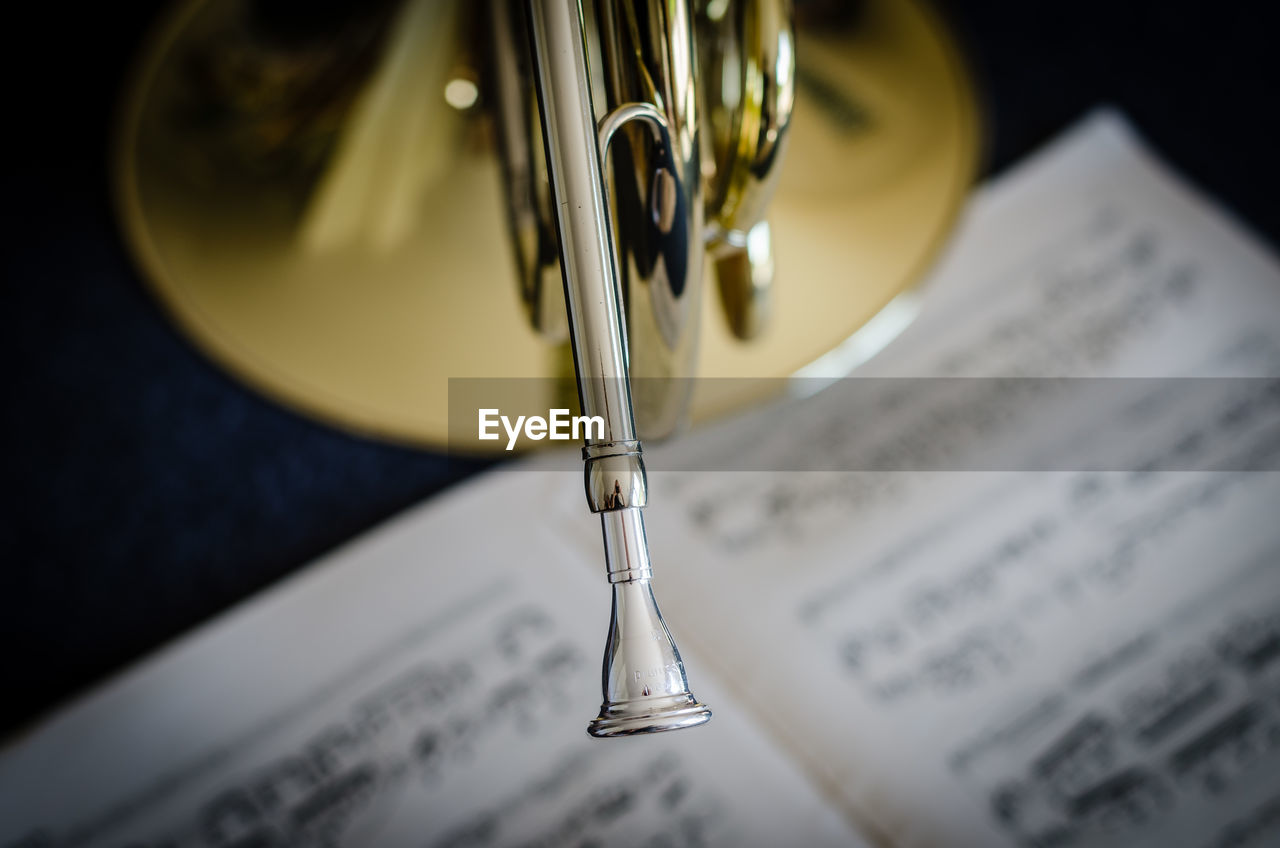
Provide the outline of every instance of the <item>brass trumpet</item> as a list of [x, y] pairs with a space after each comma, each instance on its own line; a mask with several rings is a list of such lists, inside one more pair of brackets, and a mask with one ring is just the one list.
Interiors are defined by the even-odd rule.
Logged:
[[[693, 376], [785, 377], [827, 355], [821, 374], [844, 370], [890, 338], [911, 318], [910, 287], [943, 241], [974, 170], [978, 133], [971, 91], [943, 30], [920, 0], [809, 1], [793, 12], [789, 0], [492, 0], [471, 6], [451, 0], [391, 0], [325, 6], [332, 21], [297, 0], [182, 0], [144, 54], [121, 116], [116, 175], [121, 219], [146, 277], [183, 327], [215, 358], [270, 395], [347, 428], [435, 448], [454, 447], [446, 400], [449, 377], [559, 377], [571, 352], [582, 414], [604, 420], [604, 433], [582, 448], [588, 506], [601, 520], [613, 612], [603, 670], [603, 707], [588, 732], [608, 737], [694, 726], [711, 716], [690, 692], [680, 657], [654, 601], [642, 510], [649, 497], [640, 442], [672, 434], [689, 416]], [[709, 416], [756, 398], [704, 401], [693, 397], [694, 415]], [[714, 293], [703, 289], [704, 268], [714, 277]]]
[[[499, 0], [492, 5], [497, 40], [503, 151], [523, 297], [534, 327], [552, 334], [560, 331], [557, 287], [548, 281], [550, 267], [559, 264], [582, 412], [605, 420], [604, 433], [584, 446], [587, 505], [601, 515], [607, 575], [613, 589], [613, 610], [603, 669], [603, 706], [588, 732], [601, 737], [671, 730], [704, 723], [712, 715], [690, 692], [683, 663], [653, 597], [649, 554], [641, 511], [648, 498], [640, 435], [661, 437], [674, 430], [686, 408], [688, 380], [645, 380], [650, 395], [636, 399], [630, 378], [641, 367], [646, 377], [679, 377], [692, 374], [704, 251], [713, 252], [730, 324], [747, 335], [759, 325], [773, 271], [763, 214], [785, 144], [794, 96], [794, 53], [789, 11], [780, 0], [709, 3], [601, 0], [589, 16], [581, 3], [530, 1], [526, 7], [530, 49], [522, 50], [512, 6]], [[522, 71], [528, 67], [536, 90], [541, 129], [528, 130]], [[536, 191], [539, 148], [544, 149], [550, 193]], [[602, 68], [604, 107], [596, 110], [592, 66]], [[704, 64], [725, 78], [709, 84], [701, 78]], [[610, 192], [604, 164], [612, 157], [614, 191]]]

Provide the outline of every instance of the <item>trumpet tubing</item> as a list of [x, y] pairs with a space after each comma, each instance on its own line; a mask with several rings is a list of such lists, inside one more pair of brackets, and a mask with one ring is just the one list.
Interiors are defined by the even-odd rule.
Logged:
[[[602, 673], [603, 705], [587, 731], [600, 738], [671, 730], [703, 724], [712, 714], [690, 691], [682, 660], [656, 604], [642, 510], [649, 496], [639, 433], [662, 436], [674, 431], [685, 411], [691, 382], [678, 379], [645, 380], [645, 396], [634, 397], [632, 376], [675, 378], [692, 375], [705, 251], [717, 255], [725, 307], [742, 313], [733, 326], [759, 326], [758, 306], [748, 294], [767, 290], [773, 264], [760, 225], [790, 115], [792, 77], [788, 10], [770, 1], [704, 4], [701, 12], [718, 45], [698, 44], [692, 4], [599, 0], [588, 15], [579, 3], [529, 1], [526, 10], [530, 49], [519, 50], [517, 20], [511, 6], [495, 6], [495, 43], [512, 57], [527, 56], [538, 106], [539, 126], [526, 128], [520, 66], [510, 58], [496, 60], [503, 150], [521, 288], [532, 324], [545, 332], [556, 332], [553, 287], [547, 284], [548, 265], [560, 268], [582, 414], [602, 418], [605, 431], [583, 445], [584, 475], [588, 508], [601, 517], [607, 578], [612, 587], [612, 614]], [[732, 87], [717, 79], [716, 92], [736, 91], [736, 103], [710, 102], [697, 68], [712, 56], [721, 75], [737, 73]], [[736, 58], [718, 55], [728, 44], [745, 51], [744, 40], [756, 51]], [[703, 111], [720, 118], [711, 138], [703, 136]], [[597, 113], [592, 79], [600, 81], [606, 108]], [[539, 146], [550, 191], [539, 192]], [[593, 78], [592, 55], [600, 57], [601, 72]], [[604, 166], [613, 163], [611, 182]]]

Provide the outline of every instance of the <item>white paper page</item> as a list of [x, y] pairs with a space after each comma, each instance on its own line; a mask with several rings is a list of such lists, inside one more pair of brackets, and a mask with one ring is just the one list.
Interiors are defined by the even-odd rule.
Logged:
[[[983, 192], [973, 204], [955, 249], [937, 275], [919, 322], [862, 373], [882, 377], [1220, 377], [1193, 382], [1096, 380], [1083, 395], [992, 393], [986, 413], [885, 404], [868, 415], [840, 388], [703, 431], [651, 454], [651, 470], [752, 451], [753, 461], [779, 468], [850, 468], [924, 452], [920, 471], [653, 472], [647, 516], [657, 591], [669, 621], [766, 720], [868, 827], [900, 845], [1280, 845], [1280, 472], [1191, 469], [1278, 467], [1280, 395], [1274, 382], [1224, 379], [1280, 376], [1280, 273], [1275, 262], [1232, 223], [1162, 169], [1116, 116], [1102, 112]], [[1102, 437], [1114, 470], [1026, 470], [1044, 432], [1081, 432], [1120, 413], [1134, 424], [1125, 437]], [[982, 393], [1001, 383], [955, 381], [944, 385]], [[928, 471], [975, 455], [964, 473]], [[566, 522], [578, 505], [564, 495]]]
[[549, 483], [537, 473], [497, 473], [404, 515], [193, 635], [53, 719], [0, 757], [0, 846], [39, 846], [381, 846], [614, 845], [628, 846], [861, 845], [845, 820], [750, 722], [691, 655], [685, 662], [717, 709], [709, 727], [645, 738], [594, 741], [584, 731], [600, 700], [600, 665], [609, 616], [609, 589], [597, 556], [588, 560], [546, 530], [535, 511], [512, 506], [535, 503]]

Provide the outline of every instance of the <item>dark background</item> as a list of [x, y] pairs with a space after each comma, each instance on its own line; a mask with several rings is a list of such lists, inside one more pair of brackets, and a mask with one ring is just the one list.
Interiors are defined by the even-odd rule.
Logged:
[[[0, 738], [91, 684], [382, 519], [448, 486], [471, 470], [437, 456], [366, 441], [306, 420], [248, 391], [200, 356], [177, 332], [143, 288], [117, 233], [107, 186], [107, 136], [123, 76], [162, 3], [46, 6], [6, 13], [5, 227], [3, 360], [10, 376], [3, 421], [4, 519], [0, 531], [0, 628], [6, 696], [0, 700]], [[998, 173], [1102, 101], [1118, 105], [1169, 161], [1273, 243], [1280, 241], [1277, 33], [1264, 6], [1176, 2], [1004, 2], [941, 3], [964, 44], [984, 98], [988, 143], [984, 174]]]

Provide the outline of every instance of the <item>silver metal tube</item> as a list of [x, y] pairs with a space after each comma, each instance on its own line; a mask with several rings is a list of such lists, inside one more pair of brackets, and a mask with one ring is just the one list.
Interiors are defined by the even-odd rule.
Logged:
[[610, 229], [581, 16], [578, 3], [561, 0], [533, 0], [530, 4], [537, 84], [559, 231], [560, 247], [578, 387], [584, 416], [602, 416], [605, 422], [603, 443], [636, 441], [627, 373], [627, 345], [613, 241]]
[[652, 574], [641, 509], [626, 509], [601, 513], [601, 518], [608, 577], [610, 583], [616, 583], [650, 579]]
[[614, 130], [629, 119], [648, 120], [655, 133], [671, 143], [664, 119], [654, 108], [626, 104], [597, 125], [591, 94], [581, 5], [560, 0], [529, 0], [536, 80], [560, 244], [561, 262], [582, 414], [604, 418], [603, 438], [588, 439], [583, 449], [586, 494], [591, 511], [600, 513], [607, 571], [613, 594], [613, 613], [602, 673], [603, 705], [587, 730], [593, 736], [615, 736], [671, 730], [705, 723], [712, 713], [690, 693], [683, 663], [655, 602], [650, 584], [650, 561], [641, 511], [647, 500], [647, 482], [633, 418], [623, 304], [602, 166], [603, 153]]

